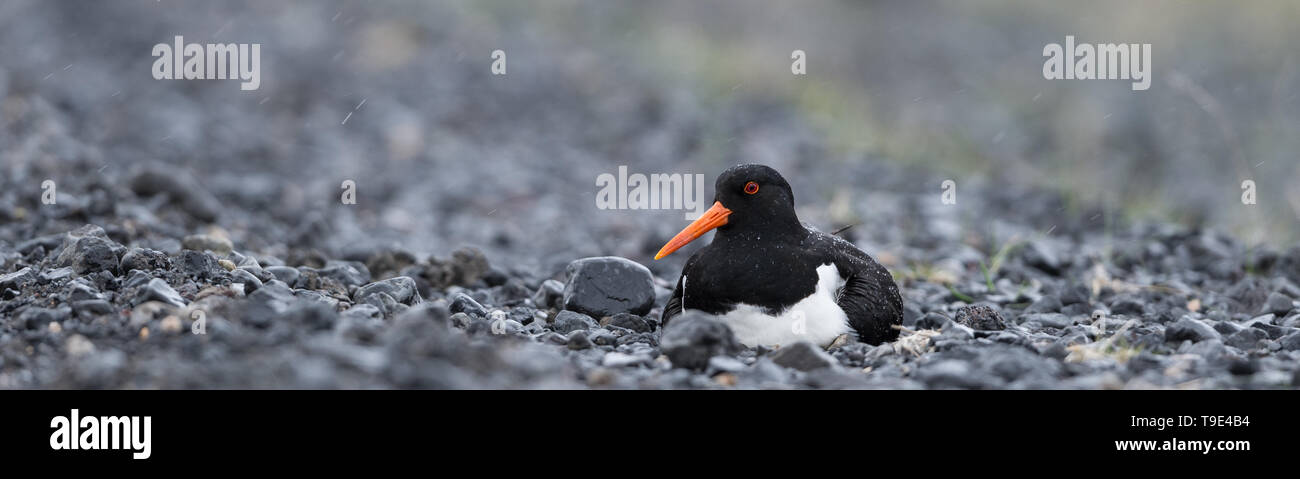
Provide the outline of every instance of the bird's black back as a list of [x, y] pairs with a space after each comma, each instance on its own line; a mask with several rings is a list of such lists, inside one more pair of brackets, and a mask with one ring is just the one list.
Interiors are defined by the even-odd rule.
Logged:
[[843, 239], [801, 227], [791, 234], [748, 237], [741, 235], [717, 236], [712, 243], [696, 252], [687, 262], [663, 313], [664, 324], [687, 308], [718, 314], [727, 313], [739, 302], [760, 307], [768, 314], [777, 315], [815, 292], [818, 279], [816, 267], [833, 263], [845, 284], [836, 294], [836, 302], [847, 315], [850, 327], [857, 333], [860, 341], [873, 344], [896, 339], [899, 332], [891, 327], [902, 322], [902, 301], [897, 286], [886, 269], [865, 253]]

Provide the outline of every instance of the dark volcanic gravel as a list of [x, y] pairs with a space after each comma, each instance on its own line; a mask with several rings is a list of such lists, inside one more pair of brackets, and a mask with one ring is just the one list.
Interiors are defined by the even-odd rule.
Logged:
[[[215, 2], [165, 3], [0, 1], [0, 43], [8, 47], [0, 68], [0, 388], [1294, 388], [1300, 375], [1300, 248], [1249, 247], [1220, 231], [1158, 222], [1131, 222], [1115, 211], [1013, 181], [962, 176], [959, 204], [942, 204], [937, 173], [895, 166], [889, 157], [838, 154], [800, 112], [736, 85], [728, 95], [700, 94], [639, 64], [601, 60], [648, 56], [631, 41], [607, 43], [516, 27], [528, 14], [503, 7], [503, 27], [485, 25], [474, 8], [381, 2], [369, 12], [332, 2], [302, 2], [289, 9], [254, 2], [244, 11]], [[681, 211], [598, 211], [593, 180], [625, 163], [632, 171], [705, 173], [708, 196], [716, 173], [739, 161], [769, 163], [791, 180], [801, 219], [825, 231], [855, 223], [842, 235], [881, 261], [897, 278], [905, 303], [904, 329], [896, 342], [873, 346], [849, 341], [825, 350], [807, 343], [745, 349], [717, 320], [690, 313], [661, 328], [660, 312], [694, 243], [660, 262], [649, 259], [684, 223]], [[181, 34], [266, 43], [262, 90], [246, 94], [231, 82], [160, 82], [148, 80], [149, 45]], [[511, 77], [491, 78], [485, 58], [497, 43], [510, 45]], [[356, 180], [358, 204], [340, 204], [340, 183]], [[41, 203], [45, 179], [57, 181], [57, 204]]]
[[[717, 388], [1255, 388], [1292, 387], [1300, 367], [1300, 311], [1293, 300], [1300, 249], [1248, 256], [1226, 236], [1147, 226], [1113, 236], [1109, 256], [1088, 244], [1101, 241], [1102, 232], [1079, 231], [1076, 238], [1036, 236], [1036, 254], [1026, 244], [1007, 249], [990, 291], [979, 266], [983, 255], [964, 245], [875, 251], [882, 258], [898, 255], [924, 267], [894, 267], [906, 299], [905, 331], [897, 342], [874, 346], [853, 342], [825, 349], [806, 343], [751, 349], [740, 346], [724, 323], [693, 312], [660, 329], [658, 319], [670, 278], [654, 278], [634, 261], [608, 257], [581, 259], [551, 277], [498, 269], [477, 250], [458, 250], [444, 259], [424, 258], [376, 277], [367, 264], [379, 265], [395, 254], [387, 250], [359, 260], [297, 260], [242, 252], [239, 246], [165, 252], [147, 247], [168, 242], [133, 235], [105, 220], [107, 227], [83, 225], [58, 236], [1, 244], [3, 301], [0, 305], [0, 384], [7, 387], [320, 387], [519, 388], [548, 387]], [[179, 244], [227, 245], [230, 241], [217, 229], [204, 241], [173, 238]], [[1220, 246], [1218, 259], [1195, 255], [1208, 241]], [[1036, 262], [1045, 250], [1058, 259], [1051, 270]], [[630, 298], [654, 298], [648, 311]]]

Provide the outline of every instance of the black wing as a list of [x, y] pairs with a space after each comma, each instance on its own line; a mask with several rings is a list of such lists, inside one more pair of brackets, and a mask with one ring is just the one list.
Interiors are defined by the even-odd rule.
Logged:
[[668, 300], [661, 315], [661, 328], [666, 327], [670, 319], [684, 312], [683, 301], [683, 283], [686, 276], [687, 272], [696, 261], [700, 253], [698, 251], [691, 256], [683, 266], [682, 272], [679, 276], [672, 294]]
[[682, 302], [682, 278], [679, 276], [676, 286], [667, 302], [661, 315], [661, 328], [666, 327], [669, 320], [674, 317], [683, 313]]
[[898, 287], [887, 269], [849, 242], [840, 238], [815, 232], [819, 242], [825, 245], [827, 254], [831, 257], [845, 283], [837, 295], [837, 303], [847, 315], [850, 325], [859, 335], [859, 341], [873, 345], [898, 339], [899, 331], [891, 326], [901, 324], [903, 306]]

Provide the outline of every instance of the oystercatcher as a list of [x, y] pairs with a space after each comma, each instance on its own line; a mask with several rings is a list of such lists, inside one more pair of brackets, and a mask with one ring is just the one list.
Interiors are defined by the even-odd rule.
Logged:
[[773, 168], [749, 163], [727, 169], [716, 180], [713, 206], [669, 241], [654, 257], [657, 261], [711, 230], [717, 229], [713, 241], [689, 258], [662, 315], [664, 324], [688, 308], [719, 316], [746, 346], [782, 345], [805, 339], [825, 347], [843, 334], [855, 335], [860, 342], [875, 344], [896, 339], [899, 332], [890, 326], [902, 323], [902, 299], [889, 271], [845, 239], [808, 228], [796, 218], [793, 192], [785, 179]]

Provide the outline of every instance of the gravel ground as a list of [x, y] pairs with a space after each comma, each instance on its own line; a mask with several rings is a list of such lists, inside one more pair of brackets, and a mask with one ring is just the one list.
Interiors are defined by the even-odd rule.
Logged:
[[[1015, 182], [896, 166], [890, 158], [839, 153], [792, 107], [743, 90], [725, 101], [701, 96], [632, 62], [594, 68], [582, 49], [569, 62], [528, 60], [573, 51], [572, 40], [527, 28], [493, 30], [467, 8], [398, 4], [360, 12], [325, 2], [208, 13], [208, 1], [162, 11], [152, 3], [47, 7], [43, 2], [14, 1], [0, 7], [0, 252], [0, 388], [1290, 388], [1300, 384], [1300, 247], [1247, 246], [1223, 232], [1159, 221], [1129, 221], [1113, 208]], [[634, 171], [715, 174], [738, 161], [771, 164], [791, 180], [802, 220], [825, 231], [856, 224], [843, 234], [893, 271], [905, 299], [905, 330], [897, 342], [876, 346], [848, 343], [826, 350], [802, 343], [747, 350], [710, 318], [686, 315], [663, 332], [657, 319], [691, 246], [661, 262], [649, 259], [684, 224], [680, 212], [596, 210], [594, 178], [626, 164]], [[263, 41], [268, 47], [262, 90], [244, 95], [234, 84], [142, 81], [148, 50], [160, 38], [200, 31]], [[491, 78], [486, 67], [449, 67], [498, 43], [512, 44], [511, 82]], [[939, 184], [948, 177], [961, 184], [957, 205], [943, 204]], [[340, 182], [358, 184], [358, 205], [339, 204]], [[57, 204], [41, 203], [46, 179], [57, 183]], [[394, 67], [389, 61], [405, 49], [420, 52]], [[56, 29], [81, 35], [40, 42]], [[409, 25], [454, 25], [435, 34]]]
[[[826, 350], [804, 343], [748, 350], [737, 343], [728, 328], [707, 316], [691, 314], [661, 332], [658, 319], [672, 280], [620, 256], [581, 258], [550, 276], [499, 267], [477, 249], [463, 248], [438, 258], [393, 248], [350, 260], [296, 252], [282, 257], [245, 251], [214, 226], [206, 233], [172, 237], [147, 230], [114, 212], [93, 213], [90, 206], [61, 214], [93, 221], [71, 231], [0, 244], [4, 275], [0, 277], [0, 385], [11, 387], [197, 388], [202, 387], [384, 388], [538, 388], [605, 387], [628, 388], [1288, 388], [1300, 381], [1300, 312], [1293, 298], [1300, 297], [1300, 250], [1249, 253], [1224, 235], [1151, 225], [1106, 230], [1060, 223], [1047, 235], [1028, 225], [995, 221], [1015, 238], [990, 255], [960, 241], [947, 208], [918, 197], [875, 195], [872, 203], [898, 205], [891, 215], [873, 215], [873, 222], [912, 224], [915, 231], [889, 231], [907, 241], [884, 247], [858, 240], [893, 268], [905, 295], [906, 329], [898, 341], [877, 346], [849, 342]], [[127, 191], [111, 197], [118, 208], [151, 202], [150, 196]], [[1016, 199], [1034, 198], [1044, 220], [1052, 216], [1051, 197], [1018, 191]], [[24, 221], [3, 226], [8, 234], [46, 212], [38, 207]], [[165, 202], [183, 214], [194, 195]]]

